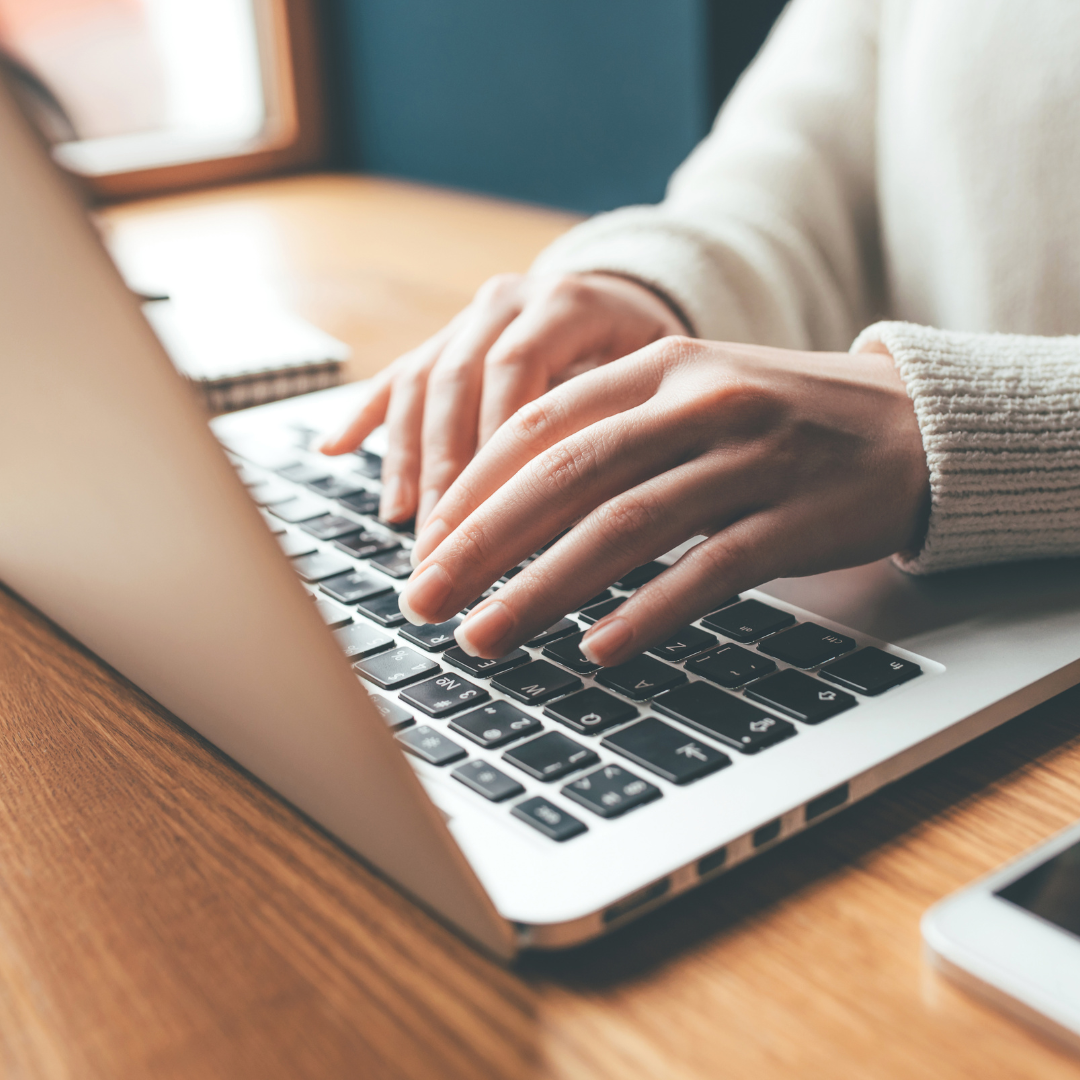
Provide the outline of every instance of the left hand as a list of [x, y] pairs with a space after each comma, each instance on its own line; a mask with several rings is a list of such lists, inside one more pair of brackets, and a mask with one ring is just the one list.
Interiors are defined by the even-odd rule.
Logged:
[[589, 630], [580, 648], [596, 664], [615, 665], [668, 637], [737, 592], [780, 576], [804, 575], [864, 563], [919, 544], [928, 502], [928, 469], [913, 406], [888, 354], [809, 353], [670, 337], [565, 383], [521, 408], [495, 434], [436, 505], [415, 546], [416, 569], [402, 593], [402, 609], [413, 622], [445, 622], [516, 564], [566, 528], [570, 532], [467, 616], [456, 636], [468, 653], [494, 658], [512, 650], [633, 568], [700, 534], [708, 537]]

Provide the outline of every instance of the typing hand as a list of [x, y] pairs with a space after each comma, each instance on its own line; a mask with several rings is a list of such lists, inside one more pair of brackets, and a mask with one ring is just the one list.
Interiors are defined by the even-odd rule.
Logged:
[[912, 404], [889, 355], [806, 353], [670, 337], [564, 384], [520, 409], [488, 442], [436, 506], [415, 548], [416, 568], [403, 593], [402, 609], [412, 621], [438, 623], [453, 616], [510, 568], [566, 528], [570, 532], [469, 614], [456, 635], [465, 651], [490, 658], [505, 654], [627, 572], [697, 534], [708, 537], [588, 631], [581, 648], [595, 664], [613, 665], [666, 638], [736, 592], [779, 576], [803, 575], [866, 562], [918, 544], [928, 501], [928, 468]]
[[391, 364], [373, 380], [370, 396], [348, 427], [322, 444], [323, 453], [340, 454], [354, 450], [379, 423], [387, 422], [389, 448], [383, 460], [381, 518], [401, 522], [415, 515], [420, 529], [431, 510], [476, 452], [518, 408], [575, 374], [626, 355], [667, 335], [684, 332], [684, 327], [666, 303], [643, 286], [616, 276], [590, 274], [543, 278], [507, 274], [490, 280], [479, 290], [472, 303], [435, 336]]

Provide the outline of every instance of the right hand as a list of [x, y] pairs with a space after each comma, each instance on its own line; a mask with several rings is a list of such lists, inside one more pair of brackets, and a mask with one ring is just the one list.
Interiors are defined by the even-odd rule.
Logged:
[[372, 380], [369, 397], [349, 424], [321, 445], [322, 453], [337, 455], [353, 451], [381, 422], [387, 424], [388, 448], [383, 458], [381, 518], [396, 523], [415, 516], [418, 533], [435, 504], [494, 432], [521, 407], [572, 376], [627, 355], [665, 336], [685, 334], [686, 327], [668, 304], [645, 286], [616, 275], [590, 273], [555, 276], [500, 275], [484, 283], [471, 303], [437, 334], [390, 364]]

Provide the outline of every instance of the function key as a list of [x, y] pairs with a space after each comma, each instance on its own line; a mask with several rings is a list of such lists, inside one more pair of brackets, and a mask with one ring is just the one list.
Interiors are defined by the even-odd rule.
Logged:
[[553, 641], [578, 631], [580, 627], [574, 620], [563, 618], [525, 643], [530, 647], [541, 647]]
[[542, 703], [568, 694], [582, 687], [581, 680], [546, 661], [538, 660], [495, 677], [492, 685], [512, 697], [527, 704]]
[[732, 763], [727, 755], [704, 744], [653, 717], [648, 717], [634, 725], [606, 737], [601, 744], [632, 760], [674, 784], [687, 784]]
[[492, 677], [530, 660], [530, 656], [522, 649], [516, 649], [501, 657], [492, 659], [470, 656], [459, 647], [454, 645], [443, 654], [445, 660], [472, 675], [485, 678]]
[[654, 561], [642, 565], [629, 572], [613, 583], [616, 588], [629, 591], [637, 589], [663, 572], [668, 567], [661, 563]]
[[351, 570], [346, 573], [332, 577], [321, 582], [320, 590], [343, 604], [352, 604], [392, 590], [392, 586], [384, 579], [378, 579], [373, 575], [360, 571]]
[[511, 811], [513, 816], [531, 825], [546, 836], [558, 842], [565, 841], [587, 831], [587, 827], [580, 821], [551, 803], [542, 797], [537, 796], [514, 806]]
[[636, 807], [661, 797], [662, 793], [658, 788], [617, 765], [607, 765], [570, 783], [561, 789], [562, 794], [604, 818], [614, 818]]
[[578, 632], [558, 640], [546, 646], [543, 650], [543, 655], [556, 661], [563, 666], [579, 674], [589, 674], [597, 670], [599, 666], [586, 658], [580, 651], [579, 645], [584, 635], [584, 631], [578, 630]]
[[746, 690], [747, 696], [771, 706], [806, 723], [817, 724], [858, 704], [854, 697], [793, 669], [785, 669], [754, 684]]
[[291, 523], [297, 523], [326, 514], [325, 502], [312, 496], [302, 495], [279, 503], [275, 503], [269, 507], [270, 512], [282, 520]]
[[395, 737], [402, 743], [406, 750], [432, 765], [443, 766], [467, 756], [466, 750], [428, 725], [420, 725], [400, 731]]
[[358, 478], [350, 476], [327, 476], [308, 483], [308, 486], [321, 495], [334, 499], [340, 499], [362, 492], [367, 493], [363, 484]]
[[520, 795], [525, 791], [523, 785], [491, 765], [479, 759], [473, 759], [459, 766], [451, 772], [452, 776], [490, 801], [497, 802]]
[[578, 614], [587, 623], [594, 623], [610, 614], [626, 601], [626, 597], [614, 597], [598, 603], [592, 603], [588, 606], [583, 607]]
[[408, 577], [413, 570], [410, 559], [409, 553], [403, 550], [396, 550], [378, 554], [368, 559], [369, 564], [396, 579], [403, 579]]
[[680, 671], [647, 656], [639, 656], [620, 665], [602, 670], [596, 676], [598, 682], [634, 700], [646, 700], [661, 692], [686, 681], [685, 675]]
[[439, 670], [439, 665], [432, 659], [407, 648], [398, 648], [390, 652], [383, 653], [360, 662], [353, 666], [356, 671], [383, 689], [392, 689], [417, 680]]
[[316, 546], [309, 537], [294, 532], [284, 532], [278, 538], [278, 542], [285, 555], [291, 558], [316, 552]]
[[869, 696], [874, 696], [922, 674], [922, 668], [917, 664], [874, 647], [866, 647], [852, 655], [830, 664], [819, 673], [824, 678]]
[[756, 600], [750, 599], [711, 613], [702, 620], [704, 625], [721, 632], [737, 641], [744, 642], [752, 642], [792, 624], [796, 621], [791, 614], [777, 609]]
[[337, 496], [338, 501], [345, 507], [362, 515], [369, 516], [376, 514], [378, 509], [380, 498], [378, 494], [361, 489], [354, 494]]
[[368, 696], [371, 701], [389, 727], [394, 730], [399, 730], [412, 724], [414, 720], [413, 715], [403, 708], [397, 703], [381, 695], [372, 694]]
[[334, 629], [344, 626], [352, 622], [352, 616], [349, 612], [337, 605], [323, 600], [317, 600], [316, 609], [323, 620], [329, 628]]
[[504, 701], [493, 701], [473, 711], [457, 717], [449, 723], [451, 728], [485, 748], [492, 748], [543, 731], [540, 721]]
[[394, 538], [381, 534], [364, 531], [355, 531], [336, 539], [335, 544], [338, 548], [353, 557], [359, 559], [367, 559], [373, 556], [388, 552], [396, 551], [400, 546], [399, 541]]
[[351, 570], [352, 566], [343, 556], [334, 553], [316, 552], [309, 555], [300, 556], [292, 560], [293, 567], [302, 579], [308, 582], [317, 582]]
[[354, 662], [366, 658], [390, 647], [394, 644], [394, 638], [371, 626], [361, 623], [355, 622], [333, 632], [335, 638], [347, 657]]
[[695, 626], [686, 626], [662, 643], [649, 650], [650, 654], [666, 661], [679, 662], [698, 654], [716, 645], [718, 638]]
[[776, 665], [773, 661], [733, 644], [726, 644], [715, 651], [687, 662], [685, 666], [686, 670], [725, 687], [735, 688], [762, 677], [776, 670]]
[[406, 622], [404, 615], [400, 611], [397, 592], [390, 590], [360, 602], [356, 605], [360, 613], [383, 626], [390, 627], [398, 627]]
[[357, 530], [359, 524], [354, 520], [337, 514], [325, 514], [319, 517], [301, 523], [300, 528], [320, 540], [332, 540]]
[[636, 718], [639, 714], [638, 709], [594, 686], [565, 698], [545, 708], [545, 714], [584, 734], [594, 734]]
[[440, 718], [487, 700], [489, 695], [487, 690], [477, 686], [458, 676], [447, 673], [441, 673], [435, 677], [411, 686], [401, 692], [401, 699], [433, 717]]
[[745, 753], [754, 753], [796, 734], [796, 728], [789, 722], [771, 716], [743, 700], [698, 680], [662, 695], [654, 701], [655, 708]]
[[853, 650], [856, 646], [856, 640], [813, 623], [804, 623], [780, 633], [758, 646], [759, 650], [798, 668], [813, 668]]
[[550, 731], [542, 735], [505, 752], [503, 758], [536, 779], [551, 782], [569, 773], [597, 764], [600, 758], [594, 751], [575, 742], [560, 732]]
[[461, 623], [461, 618], [456, 616], [445, 622], [437, 624], [423, 624], [419, 626], [406, 626], [399, 632], [402, 638], [428, 651], [438, 651], [443, 649], [454, 642], [454, 632]]

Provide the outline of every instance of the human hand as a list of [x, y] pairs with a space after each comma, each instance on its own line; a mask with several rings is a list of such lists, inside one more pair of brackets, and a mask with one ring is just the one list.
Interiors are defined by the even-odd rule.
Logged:
[[626, 355], [665, 336], [686, 331], [680, 320], [661, 298], [633, 280], [599, 273], [550, 277], [501, 275], [483, 285], [472, 302], [439, 333], [392, 363], [373, 379], [368, 399], [348, 426], [319, 447], [326, 454], [342, 454], [355, 449], [379, 424], [386, 422], [389, 448], [383, 459], [381, 517], [394, 523], [415, 516], [421, 529], [430, 511], [480, 447], [484, 446], [501, 424], [519, 408], [571, 376]]
[[928, 469], [913, 406], [888, 354], [824, 354], [669, 338], [563, 385], [521, 408], [488, 442], [436, 506], [413, 551], [417, 567], [402, 593], [401, 607], [411, 621], [436, 623], [449, 619], [509, 569], [568, 527], [571, 531], [469, 614], [457, 631], [457, 642], [470, 654], [493, 657], [507, 653], [631, 569], [700, 534], [706, 538], [589, 630], [580, 647], [595, 664], [614, 665], [665, 639], [733, 594], [779, 576], [803, 575], [864, 563], [918, 544], [928, 503]]

